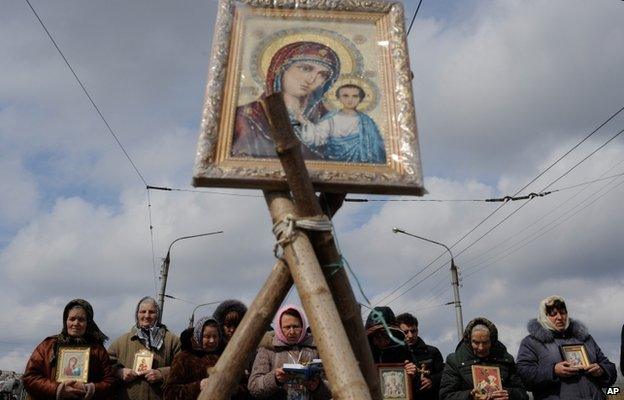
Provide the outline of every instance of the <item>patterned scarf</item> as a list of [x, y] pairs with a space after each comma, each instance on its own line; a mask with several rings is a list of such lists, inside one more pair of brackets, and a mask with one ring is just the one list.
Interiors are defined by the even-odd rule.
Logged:
[[152, 297], [146, 296], [138, 302], [135, 312], [135, 318], [136, 324], [134, 328], [135, 329], [135, 333], [138, 338], [145, 347], [151, 350], [158, 350], [163, 346], [166, 328], [164, 325], [156, 323], [152, 326], [147, 328], [140, 327], [138, 319], [138, 312], [141, 304], [145, 302], [152, 302], [156, 307], [156, 322], [160, 314], [160, 310], [157, 302]]

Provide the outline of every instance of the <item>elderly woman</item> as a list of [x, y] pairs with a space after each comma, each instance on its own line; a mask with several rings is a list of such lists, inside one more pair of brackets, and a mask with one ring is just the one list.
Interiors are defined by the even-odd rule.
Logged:
[[181, 344], [182, 350], [174, 357], [169, 376], [165, 385], [164, 400], [195, 400], [207, 383], [208, 369], [216, 364], [221, 352], [222, 343], [218, 321], [212, 318], [206, 317], [199, 320], [193, 328], [189, 328], [181, 334]]
[[[80, 299], [76, 299], [69, 302], [65, 307], [63, 313], [63, 327], [60, 334], [48, 337], [36, 347], [28, 361], [22, 380], [31, 399], [49, 400], [68, 399], [105, 399], [111, 396], [114, 377], [109, 358], [103, 343], [108, 339], [99, 329], [93, 319], [93, 309], [87, 301]], [[64, 367], [59, 364], [59, 351], [63, 348], [79, 347], [89, 347], [88, 372], [87, 382], [75, 380], [56, 381], [56, 370]], [[74, 376], [78, 359], [72, 356], [68, 362], [75, 358], [69, 376]]]
[[[455, 352], [450, 354], [447, 358], [445, 368], [442, 375], [439, 398], [443, 400], [480, 399], [524, 400], [529, 398], [523, 385], [517, 373], [513, 357], [507, 352], [506, 348], [498, 339], [498, 332], [496, 326], [486, 318], [479, 317], [473, 320], [468, 324], [464, 332], [463, 338], [458, 345]], [[494, 375], [488, 376], [488, 382], [483, 381], [477, 390], [473, 381], [472, 366], [498, 367], [500, 374], [502, 389], [495, 389], [497, 379]]]
[[256, 356], [249, 381], [248, 388], [251, 395], [257, 398], [277, 400], [296, 399], [313, 399], [317, 400], [330, 399], [331, 394], [324, 382], [318, 376], [302, 381], [285, 372], [282, 366], [287, 363], [294, 364], [305, 364], [319, 357], [318, 353], [313, 343], [312, 336], [307, 333], [308, 324], [303, 310], [293, 305], [287, 305], [279, 310], [274, 320], [275, 332], [271, 348], [260, 347]]
[[[601, 389], [612, 385], [616, 378], [616, 366], [608, 360], [589, 333], [586, 327], [581, 322], [568, 318], [567, 306], [564, 299], [559, 296], [551, 296], [542, 300], [540, 304], [538, 318], [529, 321], [528, 326], [529, 335], [522, 340], [517, 357], [519, 374], [526, 385], [536, 400], [549, 399], [605, 399]], [[568, 344], [584, 345], [589, 361], [589, 365], [583, 366], [574, 366], [563, 358], [560, 346]]]
[[[135, 313], [135, 324], [128, 333], [124, 334], [113, 342], [108, 351], [114, 366], [117, 376], [121, 381], [122, 398], [137, 400], [149, 400], [162, 398], [162, 387], [169, 374], [171, 364], [175, 355], [180, 351], [180, 342], [178, 337], [167, 330], [166, 326], [158, 323], [160, 311], [157, 303], [152, 297], [144, 297], [138, 302]], [[151, 368], [138, 374], [133, 371], [133, 365], [136, 353], [143, 350], [150, 351], [154, 355]]]

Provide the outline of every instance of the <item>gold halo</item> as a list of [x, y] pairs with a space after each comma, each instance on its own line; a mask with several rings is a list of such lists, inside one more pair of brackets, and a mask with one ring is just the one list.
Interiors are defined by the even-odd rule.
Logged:
[[329, 47], [336, 52], [341, 64], [340, 73], [352, 73], [356, 66], [356, 61], [355, 57], [347, 47], [339, 40], [335, 38], [317, 33], [297, 33], [292, 35], [281, 37], [270, 43], [262, 52], [259, 58], [260, 64], [260, 70], [265, 78], [270, 64], [274, 55], [283, 47], [292, 43], [306, 41], [320, 43]]
[[357, 85], [363, 89], [366, 95], [366, 96], [358, 106], [357, 109], [362, 112], [368, 112], [373, 110], [377, 106], [378, 100], [378, 91], [376, 85], [371, 80], [358, 76], [346, 74], [345, 75], [341, 75], [331, 88], [327, 91], [324, 97], [326, 104], [329, 104], [331, 109], [341, 109], [343, 106], [337, 98], [335, 94], [336, 90], [340, 87], [347, 84]]

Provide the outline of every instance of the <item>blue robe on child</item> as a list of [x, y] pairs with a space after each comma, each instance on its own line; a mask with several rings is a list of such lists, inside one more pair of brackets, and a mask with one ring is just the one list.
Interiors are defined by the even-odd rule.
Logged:
[[[332, 135], [329, 136], [323, 152], [326, 159], [336, 161], [355, 163], [386, 164], [386, 155], [384, 143], [376, 124], [369, 116], [361, 112], [357, 111], [359, 122], [357, 130], [349, 135], [339, 137]], [[334, 111], [326, 115], [323, 119], [328, 119], [333, 117], [339, 111]]]

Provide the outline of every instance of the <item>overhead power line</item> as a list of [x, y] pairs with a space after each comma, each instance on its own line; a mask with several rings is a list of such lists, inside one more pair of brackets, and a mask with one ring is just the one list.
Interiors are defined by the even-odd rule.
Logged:
[[420, 8], [423, 0], [420, 0], [416, 9], [411, 20], [409, 27], [407, 31], [406, 36], [409, 36], [417, 15]]
[[[567, 175], [573, 170], [599, 151], [602, 149], [613, 140], [623, 133], [624, 133], [624, 128], [610, 138], [608, 140], [582, 159], [567, 170], [557, 178], [543, 188], [540, 192], [544, 191]], [[482, 235], [471, 243], [466, 247], [455, 255], [458, 257], [476, 244], [505, 222], [527, 205], [531, 202], [532, 198], [529, 198], [526, 202], [521, 205], [492, 227]]]
[[25, 0], [47, 35], [58, 52], [73, 75], [75, 79], [105, 125], [108, 131], [115, 141], [129, 162], [141, 181], [146, 186], [148, 185], [146, 180], [130, 156], [106, 119], [95, 102], [87, 89], [62, 51], [54, 38], [32, 5], [29, 0]]
[[[488, 258], [488, 259], [464, 269], [465, 271], [471, 269], [497, 257], [520, 244], [525, 243], [532, 242], [536, 235], [543, 236], [544, 230], [554, 225], [558, 226], [557, 221], [565, 217], [576, 209], [581, 206], [593, 197], [598, 196], [599, 198], [603, 196], [602, 192], [620, 178], [623, 174], [618, 174], [605, 178], [610, 180], [599, 189], [591, 193], [575, 205], [542, 226], [532, 233], [526, 235], [521, 239], [506, 248], [499, 254]], [[583, 188], [565, 201], [559, 204], [554, 208], [546, 212], [520, 231], [509, 237], [486, 251], [481, 254], [486, 254], [500, 247], [507, 242], [521, 234], [545, 219], [561, 208], [566, 204], [584, 192], [588, 187]], [[624, 160], [622, 160], [607, 170], [604, 174], [624, 162]], [[481, 256], [469, 260], [474, 261]], [[607, 193], [612, 190], [610, 188]], [[519, 247], [525, 247], [523, 245]]]
[[[498, 243], [487, 250], [469, 260], [465, 260], [464, 263], [470, 263], [499, 248], [506, 243], [533, 227], [544, 219], [563, 207], [568, 203], [591, 187], [586, 185], [583, 189], [575, 193], [562, 202], [560, 202], [554, 207], [525, 227], [518, 232], [510, 236], [506, 239]], [[624, 162], [624, 158], [617, 163], [605, 170], [598, 179], [595, 179], [585, 183], [591, 184], [611, 179], [612, 181], [607, 184], [608, 185], [612, 183], [614, 179], [619, 177], [624, 176], [624, 173], [617, 174], [604, 177], [604, 176]], [[579, 185], [573, 185], [562, 189], [568, 190], [581, 186]], [[535, 235], [541, 228], [536, 232], [528, 236], [531, 237]], [[497, 257], [495, 256], [488, 258], [488, 260]], [[602, 188], [598, 191], [595, 191], [594, 194], [598, 193]]]
[[[517, 191], [516, 191], [512, 197], [516, 196], [551, 169], [568, 155], [582, 144], [623, 111], [623, 106], [619, 110], [610, 116], [585, 137], [541, 172], [534, 178]], [[391, 296], [405, 286], [419, 275], [426, 270], [446, 253], [442, 253], [411, 276], [378, 302], [380, 303]], [[509, 202], [504, 202], [490, 213], [459, 239], [448, 247], [453, 248], [471, 234], [505, 206]], [[623, 132], [621, 131], [614, 136], [575, 165], [558, 178], [545, 187], [542, 192], [554, 184], [587, 159], [605, 146]], [[461, 251], [458, 256], [467, 250], [490, 233], [526, 205], [531, 199], [528, 200], [479, 238]], [[407, 290], [401, 293], [398, 297], [402, 296], [424, 281], [424, 279], [413, 285]], [[438, 267], [434, 272], [440, 271], [441, 267]], [[446, 265], [445, 262], [442, 266]]]
[[[521, 241], [515, 244], [522, 244], [506, 254], [501, 254], [493, 261], [487, 264], [478, 264], [471, 267], [469, 273], [463, 277], [467, 278], [486, 268], [490, 267], [503, 259], [508, 257], [546, 234], [576, 216], [612, 191], [624, 184], [624, 181], [616, 185], [574, 212], [559, 222], [551, 226], [550, 228], [536, 236], [532, 235], [528, 241]], [[585, 199], [571, 210], [576, 208], [588, 199]], [[513, 247], [509, 247], [507, 251]]]

